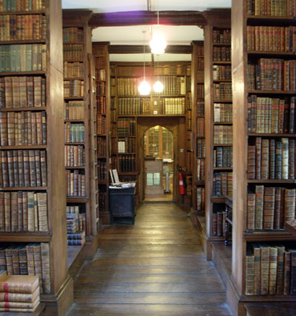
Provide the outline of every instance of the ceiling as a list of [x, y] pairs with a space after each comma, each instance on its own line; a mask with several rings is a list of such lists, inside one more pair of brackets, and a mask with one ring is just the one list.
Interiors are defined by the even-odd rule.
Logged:
[[[231, 0], [210, 0], [206, 1], [202, 0], [62, 0], [62, 9], [89, 9], [96, 13], [122, 12], [125, 11], [203, 11], [214, 8], [231, 8]], [[168, 45], [190, 45], [191, 41], [203, 40], [203, 30], [196, 26], [175, 26], [161, 25], [161, 18], [158, 25], [151, 26], [145, 25], [117, 27], [100, 27], [93, 30], [93, 42], [99, 41], [110, 42], [111, 45], [148, 45], [152, 32], [159, 32], [163, 34], [166, 39]], [[154, 56], [154, 61], [181, 61], [192, 60], [189, 54], [166, 54]], [[144, 54], [110, 54], [110, 61], [144, 61]], [[151, 60], [151, 53], [146, 51], [145, 58], [146, 62]]]

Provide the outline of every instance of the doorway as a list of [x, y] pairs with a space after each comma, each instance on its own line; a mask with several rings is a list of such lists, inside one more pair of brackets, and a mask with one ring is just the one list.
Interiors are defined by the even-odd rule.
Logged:
[[144, 154], [144, 168], [145, 172], [144, 181], [144, 191], [145, 201], [173, 201], [174, 165], [174, 156], [173, 133], [164, 126], [157, 125], [147, 129], [143, 137], [144, 146], [143, 144]]

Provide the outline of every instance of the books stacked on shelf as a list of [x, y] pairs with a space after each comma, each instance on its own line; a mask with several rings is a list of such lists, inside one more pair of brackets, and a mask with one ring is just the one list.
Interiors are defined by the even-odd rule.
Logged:
[[65, 143], [83, 143], [85, 139], [85, 127], [84, 123], [76, 123], [66, 122], [65, 125]]
[[213, 48], [213, 61], [231, 61], [231, 48], [226, 46], [221, 47], [215, 46]]
[[98, 180], [106, 180], [108, 179], [107, 162], [105, 161], [99, 160], [97, 164], [98, 172]]
[[84, 80], [77, 79], [74, 79], [70, 80], [64, 80], [64, 96], [65, 98], [74, 97], [84, 97]]
[[232, 196], [232, 172], [215, 172], [213, 178], [213, 196], [216, 197], [227, 196]]
[[[46, 45], [42, 44], [20, 44], [16, 45], [0, 45], [0, 66], [1, 64], [0, 73], [11, 72], [19, 72], [42, 71], [46, 71]], [[24, 55], [27, 58], [23, 58]]]
[[82, 62], [71, 62], [65, 61], [63, 67], [64, 74], [64, 78], [75, 78], [84, 77], [84, 67]]
[[8, 275], [24, 275], [37, 276], [39, 279], [40, 293], [50, 293], [51, 289], [50, 274], [49, 246], [48, 243], [31, 243], [27, 244], [11, 244], [8, 246], [3, 245], [0, 249], [1, 267], [2, 270], [6, 270]]
[[187, 114], [186, 127], [187, 130], [192, 130], [192, 112], [191, 110], [187, 110]]
[[247, 15], [254, 16], [285, 17], [294, 17], [296, 14], [296, 9], [292, 0], [288, 0], [284, 2], [284, 3], [279, 0], [265, 2], [267, 3], [264, 6], [262, 0], [258, 0], [254, 1], [248, 0], [247, 3]]
[[[106, 82], [104, 81], [98, 81], [100, 82], [96, 82], [96, 90], [98, 94], [102, 94], [105, 95], [106, 93]], [[100, 105], [102, 99], [103, 101], [104, 99], [103, 97], [99, 97], [98, 96], [97, 101]], [[99, 107], [99, 110], [103, 110], [101, 111], [104, 112], [104, 108]], [[104, 105], [104, 102], [101, 104]]]
[[106, 132], [106, 128], [107, 124], [106, 117], [99, 114], [97, 114], [97, 134], [100, 135], [104, 135], [108, 134]]
[[[198, 85], [197, 83], [197, 93], [196, 91], [198, 98], [197, 103], [197, 107], [200, 104], [202, 104], [204, 108], [204, 100], [201, 98], [204, 98], [204, 84], [199, 83]], [[203, 116], [204, 114], [204, 112], [203, 110], [203, 114], [197, 115], [199, 116]]]
[[196, 130], [197, 136], [202, 137], [206, 136], [205, 135], [205, 119], [202, 117], [197, 117], [196, 122]]
[[85, 244], [85, 231], [77, 231], [74, 233], [68, 233], [67, 236], [67, 241], [68, 245], [77, 246], [81, 246]]
[[224, 125], [215, 125], [214, 128], [214, 144], [217, 145], [231, 145], [232, 143], [233, 133], [232, 126]]
[[[137, 97], [133, 97], [135, 98], [118, 98], [117, 103], [118, 115], [139, 115], [143, 114], [143, 105], [144, 99]], [[149, 102], [150, 104], [150, 99]]]
[[247, 224], [247, 230], [272, 230], [283, 229], [285, 222], [291, 220], [295, 219], [295, 207], [296, 189], [292, 189], [281, 187], [272, 187], [261, 185], [256, 185], [253, 192], [248, 193]]
[[108, 154], [107, 153], [106, 138], [98, 137], [97, 140], [97, 146], [98, 156], [100, 157], [104, 157]]
[[[79, 206], [77, 205], [69, 206], [69, 204], [66, 208], [67, 214], [67, 239], [68, 245], [83, 245], [85, 242], [85, 229], [81, 229], [81, 228], [85, 228], [85, 217], [82, 216], [86, 214], [79, 214]], [[84, 218], [84, 223], [83, 221]]]
[[296, 30], [295, 26], [282, 27], [280, 26], [253, 26], [247, 25], [247, 50], [250, 51], [267, 52], [265, 51], [274, 52], [294, 52], [296, 49], [296, 40], [294, 35]]
[[133, 138], [129, 137], [130, 138], [118, 138], [118, 153], [135, 153], [136, 151], [136, 139], [134, 136]]
[[164, 88], [162, 92], [156, 94], [163, 95], [173, 95], [171, 96], [178, 95], [185, 95], [186, 91], [186, 77], [174, 76], [158, 76], [157, 79], [158, 80], [163, 83]]
[[223, 237], [225, 237], [225, 227], [226, 217], [226, 213], [225, 211], [221, 211], [219, 212], [215, 212], [213, 213], [212, 224], [212, 236]]
[[196, 188], [197, 204], [197, 211], [204, 211], [205, 209], [205, 188], [203, 187], [198, 187]]
[[135, 172], [136, 170], [136, 156], [134, 155], [124, 155], [122, 154], [118, 157], [119, 161], [119, 171], [122, 172]]
[[230, 83], [221, 82], [219, 83], [214, 83], [213, 86], [214, 100], [222, 100], [220, 101], [227, 100], [231, 100], [232, 98], [232, 84]]
[[205, 180], [205, 159], [201, 158], [203, 159], [197, 158], [196, 161], [196, 179], [199, 180]]
[[0, 312], [12, 312], [16, 313], [20, 312], [25, 313], [34, 312], [39, 305], [40, 301], [40, 294], [39, 281], [37, 276], [19, 275], [7, 275], [6, 271], [2, 271], [0, 278]]
[[165, 114], [181, 115], [185, 113], [185, 99], [183, 98], [164, 98], [164, 114]]
[[203, 138], [197, 138], [196, 143], [196, 157], [199, 158], [205, 158], [205, 139]]
[[214, 103], [214, 122], [217, 123], [232, 123], [232, 104], [228, 103]]
[[84, 146], [80, 145], [65, 145], [65, 166], [68, 167], [83, 167], [85, 164], [85, 151]]
[[45, 111], [36, 112], [26, 111], [20, 112], [0, 112], [0, 122], [1, 124], [0, 129], [1, 135], [0, 139], [1, 143], [1, 146], [8, 146], [31, 145], [45, 145], [47, 141], [46, 132], [46, 116]]
[[295, 102], [296, 98], [294, 97], [279, 98], [259, 97], [256, 95], [250, 95], [248, 98], [248, 133], [282, 133], [291, 134], [295, 133], [296, 129], [295, 124], [296, 119]]
[[213, 65], [213, 80], [231, 80], [231, 65]]
[[24, 12], [37, 11], [42, 11], [46, 9], [45, 4], [44, 2], [39, 0], [32, 1], [14, 0], [16, 1], [8, 0], [6, 1], [1, 1], [0, 4], [0, 11], [3, 12], [15, 12], [20, 11]]
[[48, 232], [47, 205], [47, 192], [38, 192], [38, 193], [27, 191], [14, 191], [12, 192], [0, 192], [0, 232]]
[[296, 275], [295, 270], [296, 250], [282, 244], [276, 243], [249, 243], [246, 258], [245, 290], [245, 295], [290, 295], [294, 296], [296, 293]]
[[82, 29], [77, 27], [64, 27], [63, 30], [63, 42], [65, 43], [72, 42], [83, 42], [84, 40], [84, 34]]
[[214, 148], [214, 153], [213, 160], [214, 158], [213, 164], [214, 168], [232, 168], [232, 151], [233, 151], [232, 147], [222, 147], [218, 146]]
[[190, 75], [191, 69], [190, 65], [182, 64], [178, 63], [174, 64], [173, 63], [171, 64], [166, 64], [161, 66], [157, 66], [153, 68], [154, 73], [152, 74], [157, 75], [182, 75], [187, 74], [185, 75]]
[[85, 175], [80, 173], [80, 171], [78, 170], [70, 171], [72, 170], [65, 170], [66, 176], [67, 197], [82, 197], [86, 196], [85, 185]]
[[214, 29], [213, 32], [213, 44], [218, 44], [216, 43], [223, 44], [230, 44], [231, 42], [231, 30], [229, 29], [224, 29], [218, 30], [220, 29]]
[[1, 150], [1, 166], [0, 170], [1, 172], [0, 181], [1, 187], [7, 188], [10, 187], [24, 187], [22, 186], [31, 187], [46, 187], [47, 183], [47, 168], [46, 155], [45, 150]]
[[83, 52], [84, 54], [83, 44], [64, 44], [63, 47], [63, 53], [64, 61], [82, 61], [83, 59]]
[[118, 137], [122, 137], [135, 136], [136, 128], [136, 123], [135, 118], [119, 118], [117, 122], [117, 133]]
[[68, 120], [84, 120], [84, 102], [82, 101], [70, 101], [65, 104], [65, 119]]
[[101, 114], [102, 115], [106, 115], [106, 96], [104, 95], [97, 95], [96, 98], [97, 112]]
[[117, 78], [117, 92], [118, 96], [131, 96], [131, 97], [135, 96], [139, 96], [139, 92], [138, 89], [140, 82], [141, 78]]
[[296, 178], [295, 161], [296, 154], [295, 149], [295, 140], [287, 138], [268, 138], [256, 137], [254, 140], [255, 145], [248, 145], [248, 180], [266, 180], [268, 179], [273, 180], [293, 180]]

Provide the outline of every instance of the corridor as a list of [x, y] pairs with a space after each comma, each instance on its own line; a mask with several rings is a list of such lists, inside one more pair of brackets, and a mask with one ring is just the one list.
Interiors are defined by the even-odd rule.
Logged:
[[75, 281], [74, 304], [68, 315], [74, 316], [78, 315], [131, 316], [194, 316], [230, 316], [231, 314], [226, 303], [226, 291], [220, 279], [212, 262], [207, 262], [203, 254], [197, 230], [192, 225], [186, 211], [171, 203], [145, 203], [138, 209], [134, 227], [127, 225], [106, 227], [99, 232], [100, 246], [92, 262], [86, 263]]

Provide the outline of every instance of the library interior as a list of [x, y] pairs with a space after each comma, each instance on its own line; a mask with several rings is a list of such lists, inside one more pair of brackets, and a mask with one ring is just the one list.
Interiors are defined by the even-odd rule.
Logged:
[[[296, 316], [296, 12], [296, 0], [220, 0], [215, 2], [164, 0], [95, 1], [89, 0], [0, 0], [0, 315], [20, 315], [185, 316]], [[162, 47], [152, 47], [154, 37], [162, 40]]]

